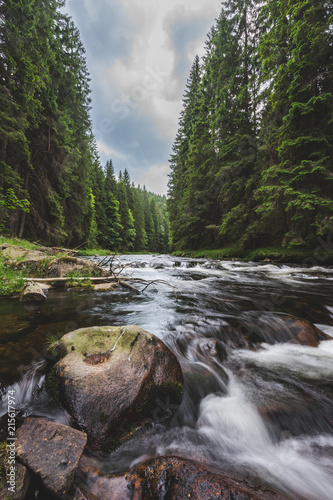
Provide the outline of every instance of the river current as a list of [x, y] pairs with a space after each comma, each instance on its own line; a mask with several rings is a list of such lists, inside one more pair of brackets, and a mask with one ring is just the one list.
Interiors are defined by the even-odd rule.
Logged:
[[[126, 274], [149, 280], [166, 280], [176, 288], [161, 283], [151, 286], [140, 295], [123, 288], [112, 292], [69, 291], [50, 291], [44, 304], [28, 304], [6, 299], [0, 300], [0, 380], [2, 396], [0, 416], [6, 412], [6, 393], [10, 389], [15, 391], [17, 408], [25, 415], [42, 415], [70, 425], [71, 419], [66, 411], [55, 407], [43, 386], [48, 357], [45, 347], [49, 336], [63, 334], [76, 328], [90, 326], [135, 324], [161, 338], [176, 355], [182, 366], [185, 382], [183, 400], [170, 424], [167, 418], [170, 409], [164, 404], [157, 407], [159, 421], [109, 456], [94, 456], [105, 474], [119, 473], [151, 457], [169, 455], [194, 459], [224, 470], [237, 471], [270, 484], [294, 499], [333, 500], [333, 272], [333, 268], [262, 264], [155, 256], [121, 256], [121, 262], [127, 265]], [[323, 341], [316, 347], [294, 344], [288, 336], [288, 320], [295, 317], [311, 322], [332, 339]]]

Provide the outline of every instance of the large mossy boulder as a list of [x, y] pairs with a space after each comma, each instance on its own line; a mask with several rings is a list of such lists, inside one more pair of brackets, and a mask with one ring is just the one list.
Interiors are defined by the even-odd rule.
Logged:
[[[130, 431], [133, 426], [137, 426], [147, 419], [160, 414], [161, 401], [173, 412], [180, 402], [183, 379], [181, 368], [175, 356], [163, 342], [155, 336], [136, 326], [119, 327], [105, 326], [78, 329], [65, 335], [60, 341], [60, 351], [65, 355], [54, 367], [53, 377], [57, 380], [61, 399], [81, 429], [87, 433], [90, 445], [95, 448], [111, 449], [116, 442]], [[169, 417], [171, 412], [167, 412]]]

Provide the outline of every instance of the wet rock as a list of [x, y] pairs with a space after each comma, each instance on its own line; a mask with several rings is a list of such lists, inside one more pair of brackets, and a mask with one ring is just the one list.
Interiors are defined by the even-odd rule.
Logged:
[[[54, 372], [60, 383], [60, 392], [66, 406], [80, 427], [88, 434], [89, 442], [92, 447], [105, 449], [121, 436], [127, 433], [132, 425], [137, 425], [143, 421], [145, 416], [142, 411], [145, 401], [149, 401], [151, 392], [156, 393], [156, 388], [161, 387], [163, 393], [168, 386], [171, 399], [183, 381], [180, 365], [172, 352], [156, 337], [136, 326], [118, 327], [105, 326], [79, 329], [64, 336], [60, 342], [67, 355], [54, 367]], [[157, 401], [152, 410], [159, 405]]]
[[82, 432], [59, 423], [55, 423], [42, 418], [28, 418], [21, 427], [17, 430], [17, 445], [16, 449], [19, 460], [29, 468], [33, 473], [37, 475], [48, 490], [58, 497], [67, 493], [73, 481], [74, 475], [80, 458], [87, 441], [87, 436]]
[[98, 498], [113, 500], [124, 500], [130, 498], [134, 499], [155, 500], [159, 498], [182, 499], [188, 498], [200, 500], [208, 499], [221, 500], [286, 500], [285, 496], [261, 484], [255, 484], [244, 478], [228, 474], [224, 474], [192, 461], [174, 457], [161, 457], [132, 468], [129, 472], [115, 476], [101, 476], [97, 471], [92, 469], [84, 458], [80, 463], [80, 473], [90, 487], [90, 492]]
[[292, 342], [297, 344], [310, 346], [313, 347], [317, 347], [321, 340], [331, 340], [331, 337], [330, 337], [316, 327], [309, 321], [297, 318], [289, 317], [286, 322], [286, 325], [292, 333], [293, 338]]
[[24, 301], [44, 301], [46, 300], [46, 296], [42, 287], [36, 282], [28, 282], [25, 286], [22, 292], [21, 296], [21, 300]]
[[[15, 466], [15, 478], [13, 481], [13, 485], [6, 482], [8, 477], [3, 479], [3, 483], [0, 482], [0, 499], [23, 500], [25, 498], [30, 484], [31, 476], [27, 468], [23, 465], [16, 461]], [[12, 489], [10, 490], [7, 488], [14, 488], [14, 492]], [[11, 473], [8, 470], [7, 473]]]
[[81, 486], [76, 486], [70, 497], [73, 500], [100, 500], [100, 499], [91, 493], [86, 490], [87, 489]]
[[260, 347], [260, 343], [267, 343], [272, 345], [278, 343], [285, 343], [289, 342], [313, 347], [317, 347], [320, 341], [325, 340], [330, 340], [331, 338], [308, 321], [300, 318], [285, 315], [262, 315], [259, 319], [255, 317], [244, 320], [243, 318], [238, 325], [222, 327], [219, 337], [228, 345], [245, 349], [250, 349], [255, 350]]
[[158, 269], [163, 269], [165, 268], [165, 264], [163, 263], [154, 263], [152, 267], [155, 269], [160, 270]]
[[227, 357], [227, 353], [225, 347], [222, 342], [216, 339], [210, 338], [199, 338], [193, 340], [193, 344], [194, 344], [198, 354], [200, 358], [201, 356], [204, 360], [211, 359], [215, 359], [221, 362], [225, 361]]

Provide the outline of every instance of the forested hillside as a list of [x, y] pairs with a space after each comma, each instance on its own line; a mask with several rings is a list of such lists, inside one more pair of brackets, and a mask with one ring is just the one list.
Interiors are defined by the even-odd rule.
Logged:
[[88, 73], [85, 58], [85, 51], [78, 31], [70, 17], [62, 12], [63, 0], [0, 0], [0, 230], [50, 244], [77, 246], [87, 241], [90, 246], [98, 244], [113, 250], [136, 250], [167, 251], [168, 231], [166, 219], [166, 199], [132, 186], [127, 172], [116, 182], [111, 163], [104, 169], [100, 165], [92, 132], [89, 112], [91, 103]]
[[269, 245], [314, 247], [318, 238], [326, 238], [333, 233], [333, 0], [228, 0], [223, 2], [222, 11], [207, 39], [205, 55], [202, 62], [197, 57], [193, 64], [185, 91], [177, 136], [174, 142], [169, 187], [169, 206], [173, 245], [175, 249], [195, 249], [210, 246], [220, 247], [234, 245], [247, 249]]

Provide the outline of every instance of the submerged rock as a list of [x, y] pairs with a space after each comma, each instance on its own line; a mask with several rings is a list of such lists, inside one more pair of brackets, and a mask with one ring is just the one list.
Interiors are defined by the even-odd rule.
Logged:
[[167, 401], [168, 409], [175, 408], [180, 386], [183, 381], [181, 368], [174, 354], [156, 337], [136, 326], [118, 327], [105, 326], [79, 329], [65, 335], [60, 341], [60, 345], [66, 354], [64, 358], [58, 362], [53, 371], [59, 381], [60, 393], [64, 403], [78, 424], [88, 435], [90, 445], [95, 448], [112, 448], [115, 442], [129, 431], [131, 426], [140, 424], [150, 413], [152, 419], [159, 408], [159, 387], [162, 399], [168, 391]]
[[16, 446], [17, 456], [33, 473], [37, 475], [47, 489], [55, 495], [59, 497], [66, 494], [69, 490], [72, 484], [77, 466], [87, 441], [87, 436], [82, 432], [62, 424], [52, 422], [42, 418], [28, 418], [24, 423], [17, 431], [17, 439]]
[[[175, 457], [161, 457], [135, 467], [123, 474], [115, 476], [109, 475], [102, 476], [95, 470], [90, 467], [89, 460], [84, 456], [79, 464], [80, 475], [89, 486], [89, 493], [94, 498], [113, 500], [124, 500], [130, 498], [138, 500], [155, 500], [159, 498], [180, 499], [190, 498], [200, 500], [208, 499], [221, 500], [287, 500], [285, 496], [261, 484], [254, 484], [247, 479], [229, 474], [224, 474], [210, 469], [191, 460], [187, 460]], [[87, 494], [84, 496], [75, 496], [76, 499], [92, 498]], [[78, 485], [77, 492], [81, 489]]]
[[38, 283], [34, 282], [28, 282], [25, 286], [22, 292], [21, 296], [21, 300], [24, 301], [42, 301], [46, 300], [46, 296], [43, 289]]

